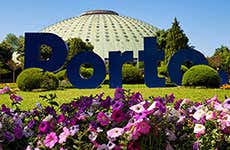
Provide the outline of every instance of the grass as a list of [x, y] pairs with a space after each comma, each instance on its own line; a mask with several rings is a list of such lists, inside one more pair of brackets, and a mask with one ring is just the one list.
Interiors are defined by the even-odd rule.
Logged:
[[[230, 90], [217, 89], [195, 88], [176, 87], [166, 88], [148, 88], [144, 85], [140, 85], [136, 84], [138, 85], [123, 85], [124, 90], [125, 89], [131, 89], [132, 92], [138, 92], [138, 91], [142, 94], [145, 99], [148, 99], [150, 95], [151, 96], [164, 96], [167, 94], [174, 93], [176, 99], [183, 98], [189, 98], [190, 100], [197, 101], [202, 101], [217, 95], [220, 100], [223, 101], [225, 96], [226, 96], [230, 97]], [[94, 89], [73, 89], [57, 90], [53, 91], [37, 92], [28, 92], [18, 91], [17, 94], [23, 97], [22, 105], [20, 107], [25, 110], [26, 110], [30, 109], [34, 107], [36, 102], [41, 102], [39, 103], [46, 104], [39, 97], [39, 95], [43, 95], [52, 94], [56, 93], [57, 97], [57, 99], [56, 99], [59, 104], [71, 101], [74, 98], [81, 96], [87, 96], [99, 94], [103, 91], [105, 93], [104, 98], [109, 95], [109, 96], [113, 97], [114, 93], [114, 89], [109, 89], [108, 85], [104, 85], [100, 88]], [[1, 104], [5, 104], [10, 107], [11, 102], [9, 98], [9, 95], [5, 94], [1, 95], [0, 94], [0, 98]]]

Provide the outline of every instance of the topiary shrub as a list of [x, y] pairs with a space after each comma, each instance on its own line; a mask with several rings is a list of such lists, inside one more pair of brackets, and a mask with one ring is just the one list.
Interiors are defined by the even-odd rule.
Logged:
[[130, 64], [124, 64], [122, 68], [122, 82], [128, 84], [132, 84], [143, 83], [143, 78], [144, 80], [142, 72], [136, 67]]
[[42, 69], [38, 68], [30, 68], [22, 71], [17, 78], [16, 82], [19, 89], [23, 91], [30, 91], [34, 89], [37, 89], [42, 88], [47, 90], [56, 89], [57, 89], [58, 85], [58, 80], [53, 73], [47, 72], [43, 72]]
[[198, 65], [191, 67], [189, 70], [184, 73], [182, 81], [182, 85], [187, 86], [202, 86], [214, 88], [219, 87], [220, 82], [220, 78], [217, 71], [210, 67], [206, 65]]
[[49, 72], [45, 72], [44, 74], [43, 72], [42, 80], [40, 86], [42, 89], [53, 90], [57, 89], [59, 85], [59, 81], [53, 73]]

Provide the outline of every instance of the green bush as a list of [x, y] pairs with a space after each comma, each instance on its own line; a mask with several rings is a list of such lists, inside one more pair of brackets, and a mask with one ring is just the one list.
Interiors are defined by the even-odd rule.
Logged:
[[210, 87], [212, 88], [219, 87], [220, 82], [220, 78], [217, 71], [210, 67], [206, 65], [198, 65], [191, 67], [189, 70], [184, 73], [182, 81], [182, 85], [187, 86], [201, 86]]
[[143, 75], [141, 71], [136, 67], [130, 64], [124, 64], [122, 68], [122, 82], [128, 84], [132, 84], [143, 83]]
[[59, 85], [59, 81], [53, 73], [49, 72], [45, 72], [42, 77], [42, 80], [40, 86], [42, 89], [53, 90], [57, 89]]
[[57, 89], [58, 85], [58, 80], [53, 73], [47, 72], [43, 72], [42, 69], [36, 68], [30, 68], [22, 71], [17, 78], [17, 80], [16, 82], [20, 90], [26, 91], [30, 91], [34, 89], [37, 89], [42, 88], [47, 90], [56, 89]]
[[67, 79], [66, 70], [65, 68], [64, 70], [62, 70], [56, 73], [55, 75], [57, 79], [61, 81]]

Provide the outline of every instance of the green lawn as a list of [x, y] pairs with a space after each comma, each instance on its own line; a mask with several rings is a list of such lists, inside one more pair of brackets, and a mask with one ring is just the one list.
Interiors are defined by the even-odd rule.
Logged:
[[[194, 101], [201, 101], [214, 96], [214, 95], [218, 95], [219, 99], [223, 101], [225, 95], [229, 97], [230, 97], [230, 90], [215, 89], [195, 88], [174, 87], [172, 88], [148, 88], [144, 85], [123, 85], [123, 88], [127, 89], [131, 89], [131, 91], [136, 92], [140, 92], [146, 100], [150, 96], [164, 96], [167, 94], [173, 93], [176, 97], [176, 99], [183, 98], [188, 98]], [[34, 107], [36, 102], [39, 102], [44, 103], [40, 98], [39, 100], [39, 95], [44, 95], [52, 93], [56, 93], [57, 97], [57, 102], [59, 103], [68, 102], [72, 100], [73, 98], [84, 95], [84, 96], [88, 96], [98, 94], [102, 92], [104, 92], [106, 97], [108, 95], [113, 96], [114, 92], [114, 89], [110, 89], [109, 90], [108, 85], [104, 85], [100, 88], [96, 89], [69, 89], [52, 91], [40, 92], [26, 92], [18, 91], [17, 94], [23, 97], [23, 101], [21, 107], [22, 108], [26, 110]], [[10, 102], [9, 95], [5, 94], [4, 95], [0, 95], [0, 98], [1, 104], [6, 104], [10, 107]]]

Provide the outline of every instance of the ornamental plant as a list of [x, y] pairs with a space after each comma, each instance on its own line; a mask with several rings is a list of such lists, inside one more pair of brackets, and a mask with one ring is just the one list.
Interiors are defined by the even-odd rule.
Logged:
[[[142, 97], [141, 93], [118, 88], [115, 90], [114, 97], [104, 96], [103, 93], [93, 96], [82, 96], [74, 99], [69, 103], [58, 104], [55, 100], [56, 96], [55, 94], [40, 96], [46, 103], [46, 107], [38, 103], [33, 109], [28, 111], [20, 110], [21, 107], [9, 108], [2, 104], [0, 114], [0, 146], [4, 149], [11, 149], [42, 150], [46, 149], [63, 150], [81, 149], [104, 150], [127, 150], [165, 149], [169, 150], [178, 149], [192, 149], [196, 150], [217, 149], [215, 150], [229, 149], [230, 141], [230, 99], [227, 99], [222, 102], [218, 100], [217, 96], [202, 102], [193, 102], [188, 99], [182, 99], [176, 100], [173, 94], [166, 95], [165, 97], [151, 97], [147, 100]], [[14, 105], [19, 105], [22, 99], [14, 93], [14, 96], [10, 96]], [[6, 87], [3, 91], [10, 91]], [[9, 92], [0, 92], [6, 94]]]

